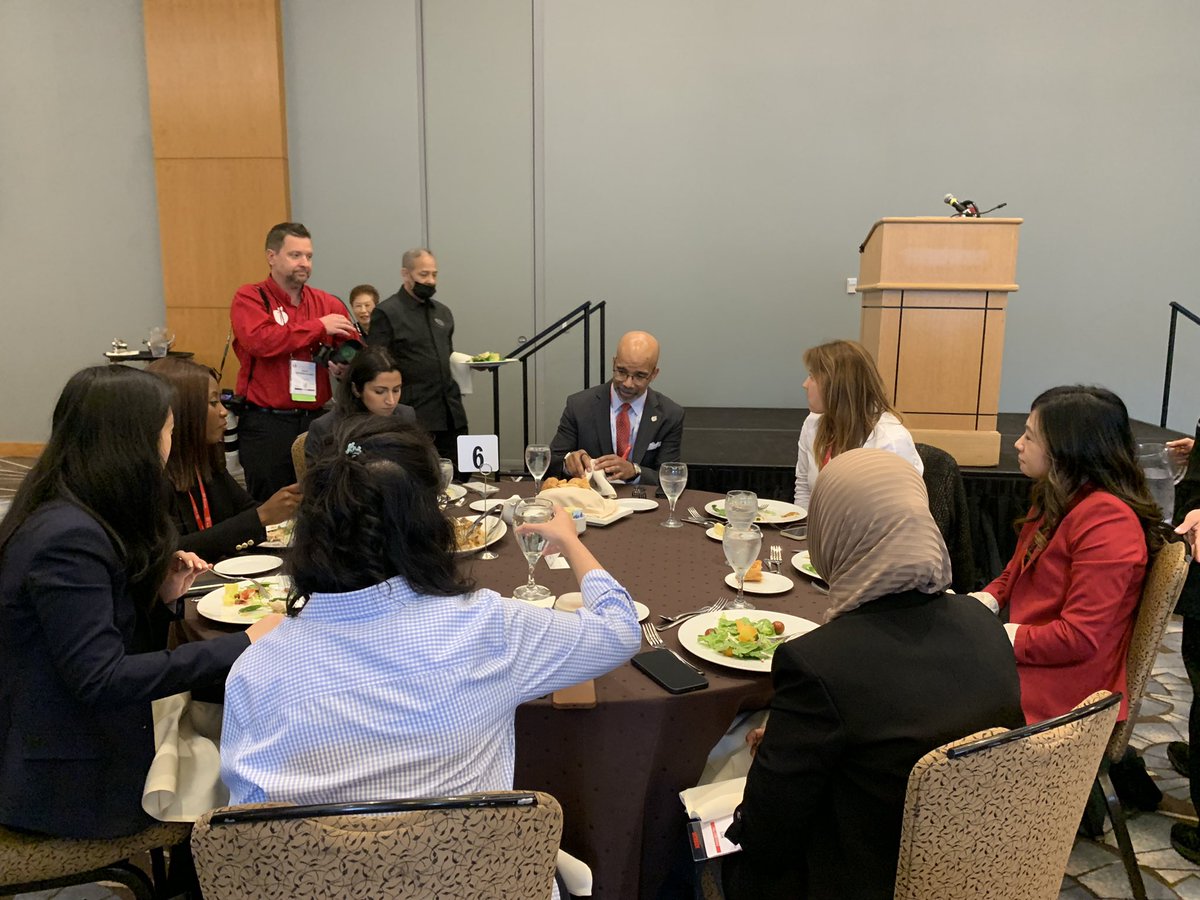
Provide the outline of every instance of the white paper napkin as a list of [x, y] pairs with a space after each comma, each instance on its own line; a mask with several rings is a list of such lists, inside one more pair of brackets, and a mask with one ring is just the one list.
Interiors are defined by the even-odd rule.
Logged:
[[462, 394], [466, 395], [473, 393], [472, 373], [469, 364], [472, 356], [461, 352], [453, 352], [450, 356], [450, 367], [452, 376], [456, 382]]
[[594, 486], [596, 490], [602, 497], [613, 498], [617, 496], [616, 492], [609, 482], [605, 474], [602, 470], [593, 468], [589, 473], [589, 480]]
[[142, 806], [149, 815], [161, 821], [193, 822], [200, 814], [228, 804], [229, 792], [220, 779], [220, 762], [218, 750], [222, 707], [216, 704], [192, 702], [188, 691], [153, 701], [152, 706], [157, 750], [144, 784]]
[[731, 815], [742, 801], [746, 782], [745, 776], [691, 788], [680, 792], [679, 796], [690, 818], [705, 821]]

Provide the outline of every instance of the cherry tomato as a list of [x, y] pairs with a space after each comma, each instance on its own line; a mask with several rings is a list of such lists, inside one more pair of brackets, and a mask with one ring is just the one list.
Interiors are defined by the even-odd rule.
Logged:
[[785, 629], [784, 623], [780, 621], [774, 621], [772, 625], [776, 635], [782, 634]]

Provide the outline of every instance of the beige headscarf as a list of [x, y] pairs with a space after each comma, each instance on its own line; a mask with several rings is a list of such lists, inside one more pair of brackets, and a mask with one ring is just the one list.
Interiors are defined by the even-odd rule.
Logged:
[[924, 481], [911, 464], [892, 452], [878, 449], [856, 449], [836, 456], [823, 470], [813, 489], [809, 514], [809, 541], [812, 563], [829, 583], [832, 604], [824, 615], [827, 622], [871, 600], [907, 590], [936, 593], [951, 583], [951, 564], [944, 540], [930, 513]]

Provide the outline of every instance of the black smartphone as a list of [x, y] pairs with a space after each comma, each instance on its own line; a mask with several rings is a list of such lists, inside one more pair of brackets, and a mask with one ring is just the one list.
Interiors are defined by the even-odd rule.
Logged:
[[633, 665], [642, 671], [658, 684], [674, 695], [703, 689], [709, 686], [707, 678], [700, 674], [683, 662], [668, 649], [659, 648], [637, 654], [632, 659]]

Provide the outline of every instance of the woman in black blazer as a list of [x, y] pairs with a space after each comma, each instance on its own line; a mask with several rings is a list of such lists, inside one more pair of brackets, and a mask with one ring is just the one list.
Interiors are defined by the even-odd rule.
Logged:
[[115, 365], [85, 369], [71, 378], [57, 403], [49, 443], [21, 486], [0, 528], [0, 824], [63, 837], [104, 839], [136, 833], [153, 823], [140, 807], [144, 778], [155, 752], [151, 700], [219, 681], [249, 642], [275, 627], [281, 618], [273, 615], [249, 627], [248, 632], [165, 650], [166, 626], [179, 610], [179, 599], [206, 565], [193, 554], [176, 551], [162, 467], [171, 449], [171, 389], [161, 380], [131, 368]]
[[221, 401], [216, 373], [212, 369], [182, 358], [166, 357], [146, 367], [174, 388], [173, 412], [176, 426], [171, 452], [165, 472], [173, 487], [172, 516], [179, 535], [179, 549], [193, 552], [211, 564], [265, 540], [265, 527], [292, 518], [302, 496], [296, 484], [282, 488], [260, 505], [238, 484], [225, 468], [223, 443], [227, 412]]

